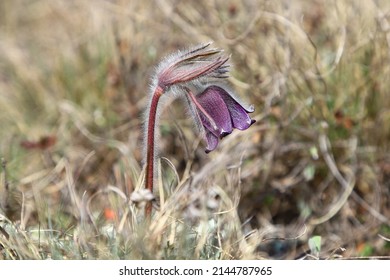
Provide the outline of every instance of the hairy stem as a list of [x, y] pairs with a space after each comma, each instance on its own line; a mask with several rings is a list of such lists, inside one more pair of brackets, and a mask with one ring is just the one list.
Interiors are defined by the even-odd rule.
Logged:
[[[163, 93], [163, 88], [157, 86], [154, 92], [150, 106], [149, 117], [148, 121], [147, 134], [147, 144], [146, 173], [146, 189], [150, 190], [151, 193], [153, 193], [154, 174], [155, 146], [155, 137], [156, 121], [156, 117], [158, 102], [160, 98]], [[147, 202], [145, 209], [145, 217], [150, 219], [152, 210], [152, 201]]]

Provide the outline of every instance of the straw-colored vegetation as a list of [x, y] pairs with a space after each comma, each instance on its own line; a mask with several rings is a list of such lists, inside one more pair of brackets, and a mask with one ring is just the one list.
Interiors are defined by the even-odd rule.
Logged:
[[[352, 258], [390, 255], [390, 6], [389, 1], [265, 1], [260, 0], [198, 1], [151, 1], [1, 0], [0, 5], [0, 156], [3, 160], [0, 185], [0, 259], [235, 259]], [[142, 203], [135, 203], [143, 187], [142, 154], [143, 113], [148, 101], [149, 78], [159, 60], [172, 51], [208, 41], [231, 55], [232, 70], [229, 82], [243, 101], [255, 105], [256, 111], [250, 116], [258, 121], [246, 131], [236, 132], [222, 140], [218, 148], [208, 155], [181, 103], [174, 101], [161, 117], [159, 180], [155, 195], [154, 212], [150, 225], [144, 223]]]

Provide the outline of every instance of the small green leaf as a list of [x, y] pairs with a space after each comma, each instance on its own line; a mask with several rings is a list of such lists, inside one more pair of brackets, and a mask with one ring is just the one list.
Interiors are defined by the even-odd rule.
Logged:
[[309, 150], [310, 152], [311, 157], [315, 160], [318, 160], [319, 156], [318, 154], [318, 150], [317, 147], [313, 146], [309, 148], [311, 149]]
[[321, 236], [313, 236], [308, 240], [308, 244], [311, 252], [313, 255], [318, 257], [321, 249]]
[[309, 181], [313, 179], [315, 174], [315, 169], [314, 165], [308, 165], [308, 167], [307, 165], [303, 171], [303, 174], [306, 181]]
[[360, 256], [364, 257], [368, 257], [373, 255], [374, 251], [374, 248], [371, 246], [367, 244], [366, 243], [360, 253]]

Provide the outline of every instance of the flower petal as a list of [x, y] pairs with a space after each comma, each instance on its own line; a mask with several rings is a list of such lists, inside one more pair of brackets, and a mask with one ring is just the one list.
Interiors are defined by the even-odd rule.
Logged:
[[256, 121], [251, 119], [248, 113], [252, 113], [254, 110], [253, 106], [248, 107], [250, 108], [245, 108], [231, 95], [225, 90], [223, 88], [216, 86], [210, 86], [213, 90], [218, 92], [224, 101], [229, 111], [232, 123], [233, 123], [233, 127], [238, 129], [241, 130], [245, 130], [251, 126], [251, 125]]
[[[199, 107], [198, 110], [202, 123], [205, 127], [208, 130], [216, 136], [216, 137], [221, 138], [231, 133], [233, 129], [232, 123], [229, 111], [227, 106], [224, 100], [219, 93], [218, 90], [213, 87], [208, 87], [207, 89], [196, 97], [198, 103], [202, 108]], [[207, 116], [202, 112], [201, 108], [209, 115]], [[216, 127], [214, 127], [212, 123], [213, 121]]]
[[209, 131], [206, 130], [206, 136], [207, 146], [205, 152], [208, 153], [214, 150], [217, 146], [219, 142], [219, 141], [218, 137], [217, 137]]

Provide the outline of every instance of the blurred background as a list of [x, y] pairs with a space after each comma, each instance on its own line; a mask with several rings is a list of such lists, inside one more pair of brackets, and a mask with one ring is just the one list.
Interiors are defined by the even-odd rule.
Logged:
[[[390, 256], [390, 108], [389, 87], [390, 65], [390, 3], [386, 1], [277, 1], [255, 0], [238, 1], [114, 0], [2, 0], [0, 4], [0, 156], [2, 160], [0, 190], [0, 259], [257, 259], [376, 258]], [[143, 187], [142, 152], [144, 111], [148, 102], [150, 78], [158, 62], [171, 52], [209, 41], [231, 55], [231, 73], [228, 81], [241, 100], [256, 107], [251, 117], [257, 121], [250, 129], [225, 137], [216, 150], [208, 155], [181, 102], [175, 100], [161, 116], [159, 149], [161, 157], [154, 215], [151, 224], [144, 224], [142, 204], [128, 198]]]

